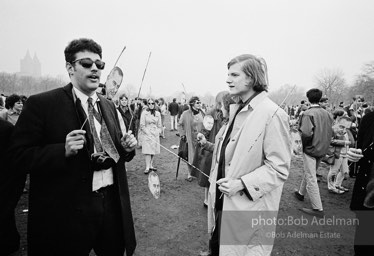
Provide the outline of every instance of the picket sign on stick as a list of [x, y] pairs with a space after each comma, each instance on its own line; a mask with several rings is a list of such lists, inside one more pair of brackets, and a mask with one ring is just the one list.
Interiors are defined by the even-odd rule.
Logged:
[[[149, 62], [151, 55], [152, 52], [150, 52], [148, 58], [145, 69], [143, 73], [143, 74], [140, 86], [138, 93], [137, 98], [139, 98], [142, 87], [142, 86], [145, 76]], [[133, 121], [133, 117], [132, 115], [129, 126], [130, 128]]]
[[126, 47], [125, 45], [121, 52], [116, 61], [113, 67], [114, 68], [115, 68], [119, 60], [122, 55], [122, 54], [126, 48]]
[[[122, 54], [126, 48], [126, 47], [125, 45], [121, 52], [115, 63], [113, 68], [110, 73], [111, 74], [113, 70], [117, 68], [117, 69], [121, 69], [118, 67], [116, 67], [116, 65], [122, 55]], [[88, 116], [87, 116], [83, 123], [81, 127], [82, 130], [85, 124], [88, 120]], [[98, 97], [93, 104], [94, 107], [96, 103], [98, 99]], [[119, 84], [116, 93], [118, 90], [118, 89], [122, 82], [122, 78], [121, 80], [121, 83]], [[108, 80], [110, 76], [109, 77], [108, 75], [107, 80], [105, 84], [107, 84]]]

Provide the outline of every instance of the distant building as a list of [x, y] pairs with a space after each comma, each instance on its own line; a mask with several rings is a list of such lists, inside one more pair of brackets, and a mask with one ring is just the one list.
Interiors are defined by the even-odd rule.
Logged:
[[23, 76], [27, 76], [40, 77], [41, 75], [41, 64], [36, 54], [35, 52], [33, 59], [31, 57], [28, 49], [27, 52], [24, 58], [20, 60], [20, 71], [19, 75]]

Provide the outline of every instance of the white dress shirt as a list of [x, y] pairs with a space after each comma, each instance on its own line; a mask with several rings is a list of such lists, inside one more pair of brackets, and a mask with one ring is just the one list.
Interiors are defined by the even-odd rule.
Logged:
[[[92, 191], [95, 191], [103, 187], [105, 187], [113, 184], [113, 172], [112, 168], [93, 172]], [[89, 96], [86, 95], [73, 86], [73, 89], [75, 93], [76, 97], [80, 99], [82, 106], [88, 118], [88, 100]], [[97, 107], [99, 99], [96, 93], [95, 93], [90, 97], [92, 98], [95, 110], [99, 112]], [[94, 117], [94, 122], [96, 130], [98, 134], [99, 140], [101, 141], [100, 135], [101, 125]], [[95, 147], [94, 146], [94, 150], [95, 154], [97, 152]]]

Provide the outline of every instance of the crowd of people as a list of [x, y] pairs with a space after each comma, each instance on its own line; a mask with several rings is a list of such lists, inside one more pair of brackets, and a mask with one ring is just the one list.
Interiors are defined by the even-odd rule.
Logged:
[[263, 58], [248, 54], [237, 56], [228, 62], [227, 90], [217, 94], [214, 106], [207, 108], [196, 95], [179, 104], [176, 98], [167, 103], [163, 98], [131, 99], [125, 94], [119, 95], [118, 100], [105, 97], [105, 86], [99, 83], [104, 65], [101, 46], [91, 39], [78, 39], [70, 42], [65, 49], [66, 69], [71, 82], [67, 86], [28, 97], [14, 94], [7, 97], [0, 96], [0, 156], [3, 163], [0, 184], [0, 255], [19, 255], [20, 240], [15, 221], [14, 210], [25, 186], [26, 177], [30, 174], [28, 228], [28, 255], [88, 255], [92, 249], [99, 255], [133, 255], [136, 243], [125, 164], [133, 159], [136, 147], [144, 156], [146, 174], [157, 171], [154, 161], [160, 150], [161, 141], [165, 139], [165, 118], [170, 115], [170, 131], [174, 132], [186, 146], [188, 165], [187, 182], [198, 179], [198, 185], [204, 188], [203, 206], [207, 208], [208, 231], [210, 237], [208, 250], [200, 255], [271, 255], [274, 239], [263, 238], [263, 229], [275, 232], [276, 225], [269, 227], [250, 225], [254, 214], [272, 213], [276, 219], [284, 183], [288, 177], [293, 149], [290, 130], [295, 129], [300, 136], [304, 169], [300, 187], [293, 193], [296, 199], [302, 201], [308, 196], [311, 207], [301, 208], [301, 212], [321, 218], [325, 216], [318, 184], [318, 168], [322, 161], [330, 165], [327, 181], [329, 193], [342, 194], [352, 189], [343, 185], [344, 178], [356, 178], [351, 205], [361, 222], [356, 231], [355, 255], [367, 255], [374, 246], [373, 239], [367, 236], [374, 224], [371, 219], [374, 206], [373, 151], [374, 112], [372, 106], [361, 97], [356, 97], [351, 105], [331, 106], [318, 88], [309, 89], [306, 95], [308, 102], [302, 100], [300, 106], [279, 106], [269, 98], [267, 64]]

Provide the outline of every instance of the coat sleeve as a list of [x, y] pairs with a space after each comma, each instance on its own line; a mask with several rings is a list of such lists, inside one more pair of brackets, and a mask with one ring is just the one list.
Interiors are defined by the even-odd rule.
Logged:
[[186, 136], [185, 121], [186, 123], [186, 115], [187, 111], [184, 111], [181, 116], [179, 122], [178, 127], [178, 131], [181, 137], [182, 136]]
[[10, 155], [11, 153], [11, 160], [17, 171], [29, 172], [56, 171], [62, 171], [69, 169], [70, 159], [65, 157], [65, 141], [57, 141], [54, 143], [45, 142], [46, 140], [47, 133], [53, 133], [53, 130], [49, 131], [44, 130], [46, 119], [45, 111], [51, 107], [42, 103], [41, 99], [31, 96], [26, 103], [18, 120], [11, 140]]
[[304, 148], [309, 145], [310, 145], [311, 141], [312, 143], [314, 131], [314, 126], [313, 121], [310, 116], [306, 115], [302, 115], [300, 122], [300, 125], [299, 130], [301, 133], [301, 137], [303, 148]]
[[266, 128], [263, 141], [263, 156], [264, 158], [263, 165], [241, 177], [242, 182], [245, 188], [244, 190], [248, 197], [254, 201], [255, 201], [261, 198], [261, 197], [275, 189], [284, 183], [288, 177], [291, 159], [291, 141], [289, 131], [288, 116], [276, 114]]
[[161, 135], [162, 129], [162, 124], [161, 115], [162, 114], [158, 115], [157, 124], [158, 130], [159, 128], [159, 132]]

